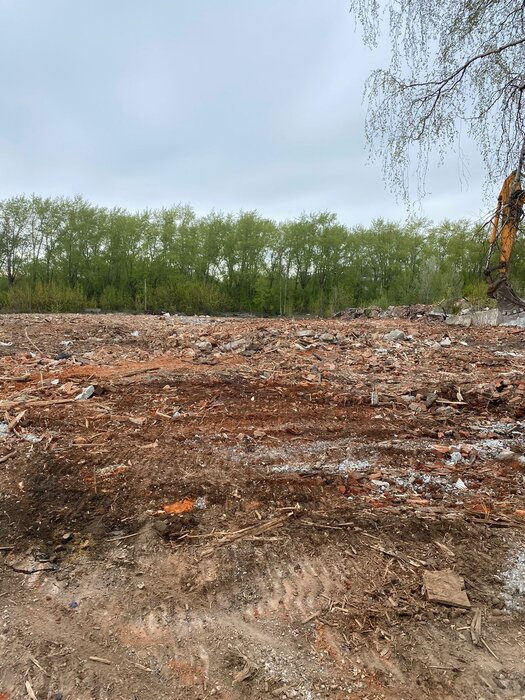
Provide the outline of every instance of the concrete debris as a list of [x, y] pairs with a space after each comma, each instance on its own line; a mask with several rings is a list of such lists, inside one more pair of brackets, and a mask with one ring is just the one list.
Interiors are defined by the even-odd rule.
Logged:
[[203, 352], [208, 353], [212, 351], [213, 350], [213, 346], [209, 341], [205, 340], [200, 340], [195, 342], [195, 347]]
[[504, 315], [501, 324], [503, 326], [518, 327], [522, 328], [525, 327], [525, 312], [509, 315]]
[[[51, 697], [59, 683], [65, 697], [78, 697], [77, 677], [88, 652], [110, 658], [118, 681], [130, 677], [134, 687], [121, 685], [121, 697], [165, 697], [167, 684], [173, 697], [226, 696], [236, 670], [240, 683], [250, 682], [239, 696], [318, 697], [429, 696], [452, 683], [457, 697], [485, 697], [478, 671], [487, 670], [488, 650], [468, 641], [468, 621], [442, 605], [481, 608], [488, 642], [504, 660], [513, 697], [520, 697], [522, 617], [511, 613], [525, 607], [525, 562], [521, 542], [524, 523], [525, 383], [523, 335], [514, 328], [445, 325], [412, 309], [415, 318], [302, 319], [105, 315], [2, 316], [2, 336], [14, 345], [0, 348], [0, 423], [1, 557], [7, 568], [0, 593], [4, 643], [3, 668], [15, 669], [5, 688], [20, 688], [21, 673], [32, 682], [37, 697]], [[450, 649], [467, 641], [469, 669], [456, 674]], [[248, 678], [236, 650], [240, 646], [261, 669]], [[62, 338], [74, 338], [72, 357], [59, 361], [54, 358]], [[49, 640], [49, 615], [61, 621], [61, 638]], [[242, 630], [222, 613], [238, 609]], [[91, 651], [83, 647], [85, 630], [90, 630]], [[74, 400], [91, 387], [93, 400]], [[37, 348], [28, 352], [25, 327]], [[429, 631], [423, 657], [420, 631]], [[401, 666], [406, 674], [383, 674]], [[268, 638], [283, 640], [273, 650]], [[100, 610], [116, 613], [103, 621]], [[421, 599], [422, 580], [429, 602]]]
[[510, 326], [515, 325], [525, 324], [525, 314], [514, 314], [509, 316], [502, 314], [497, 308], [478, 311], [464, 310], [458, 315], [447, 316], [445, 320], [446, 324], [452, 326], [471, 327], [478, 328], [488, 326], [495, 326], [506, 325]]
[[450, 306], [458, 310], [458, 313], [448, 314], [443, 306], [419, 305], [412, 305], [393, 307], [382, 309], [377, 307], [361, 308], [349, 308], [338, 313], [333, 317], [348, 320], [363, 318], [376, 318], [385, 319], [389, 318], [422, 319], [445, 322], [447, 325], [468, 328], [472, 327], [476, 328], [498, 326], [525, 327], [525, 312], [513, 313], [502, 313], [496, 308], [487, 308], [480, 310], [472, 307], [467, 300], [459, 300]]
[[219, 346], [219, 350], [223, 352], [242, 352], [246, 350], [249, 345], [249, 341], [244, 338], [236, 339], [224, 344]]
[[445, 322], [448, 325], [453, 326], [470, 327], [472, 324], [472, 317], [469, 315], [454, 315], [446, 317]]
[[395, 330], [391, 331], [383, 336], [383, 339], [387, 341], [403, 341], [407, 339], [406, 335], [403, 331], [399, 330]]
[[441, 321], [445, 319], [447, 315], [443, 307], [439, 306], [431, 308], [427, 315], [428, 320], [432, 320]]
[[90, 385], [83, 389], [82, 392], [75, 397], [75, 400], [79, 401], [86, 400], [90, 398], [94, 395], [95, 391], [95, 387], [94, 385]]
[[511, 450], [503, 450], [502, 452], [497, 455], [496, 459], [499, 461], [506, 461], [514, 459], [516, 459], [517, 455]]

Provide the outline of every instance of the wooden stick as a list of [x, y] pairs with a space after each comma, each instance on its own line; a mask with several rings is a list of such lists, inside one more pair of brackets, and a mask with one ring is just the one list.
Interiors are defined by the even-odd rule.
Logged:
[[273, 519], [265, 523], [249, 527], [232, 536], [226, 536], [202, 552], [202, 558], [203, 558], [213, 553], [216, 549], [230, 544], [250, 535], [258, 535], [271, 529], [282, 526], [292, 514], [291, 513]]
[[132, 538], [140, 534], [140, 532], [135, 532], [137, 533], [134, 533], [122, 536], [111, 538], [106, 540], [107, 542], [111, 542], [123, 540], [127, 539]]
[[111, 665], [112, 662], [106, 659], [99, 657], [95, 656], [91, 656], [90, 655], [89, 660], [100, 663], [108, 665]]
[[27, 413], [27, 409], [25, 409], [22, 411], [9, 422], [7, 428], [8, 432], [12, 431], [19, 423], [25, 415]]
[[24, 400], [9, 401], [0, 403], [0, 409], [10, 409], [22, 404], [26, 406], [37, 407], [44, 407], [53, 405], [58, 404], [66, 404], [75, 402], [75, 399], [52, 399], [50, 400], [38, 400], [22, 401]]
[[27, 680], [26, 679], [25, 684], [27, 694], [30, 699], [31, 700], [37, 700], [37, 698], [32, 687], [31, 683]]
[[30, 655], [29, 657], [32, 663], [38, 668], [46, 675], [49, 676], [49, 673], [41, 666], [37, 660], [37, 659]]
[[42, 352], [38, 346], [33, 342], [29, 336], [27, 330], [27, 326], [25, 329], [25, 335], [30, 344], [40, 353], [42, 354]]
[[157, 366], [141, 368], [119, 375], [119, 378], [126, 378], [134, 376], [140, 374], [148, 372], [159, 371], [157, 370], [163, 369], [161, 365]]

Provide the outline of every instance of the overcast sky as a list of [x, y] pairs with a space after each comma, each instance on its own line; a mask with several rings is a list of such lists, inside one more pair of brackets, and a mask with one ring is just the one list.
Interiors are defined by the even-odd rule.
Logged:
[[[407, 213], [383, 184], [379, 164], [368, 164], [364, 140], [363, 84], [370, 70], [388, 60], [386, 49], [373, 53], [363, 47], [345, 0], [0, 0], [0, 139], [2, 163], [0, 170], [0, 199], [17, 194], [68, 195], [81, 194], [94, 203], [138, 209], [181, 203], [192, 204], [199, 213], [256, 209], [262, 214], [276, 219], [291, 218], [303, 212], [330, 210], [347, 224], [367, 224], [378, 216], [401, 220]], [[423, 202], [422, 213], [432, 219], [477, 217], [488, 208], [481, 200], [482, 171], [473, 148], [466, 147], [471, 156], [469, 182], [460, 183], [458, 159], [454, 157], [429, 177], [430, 196]]]

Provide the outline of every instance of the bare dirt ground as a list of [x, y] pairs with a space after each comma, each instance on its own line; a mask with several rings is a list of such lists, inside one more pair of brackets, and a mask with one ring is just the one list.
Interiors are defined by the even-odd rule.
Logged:
[[[234, 698], [436, 699], [525, 698], [525, 481], [525, 333], [509, 328], [463, 329], [425, 320], [286, 320], [172, 317], [16, 315], [0, 317], [0, 699], [31, 698], [60, 700]], [[471, 608], [429, 603], [423, 585], [424, 573], [450, 569], [463, 576]], [[398, 328], [406, 337], [383, 337]]]

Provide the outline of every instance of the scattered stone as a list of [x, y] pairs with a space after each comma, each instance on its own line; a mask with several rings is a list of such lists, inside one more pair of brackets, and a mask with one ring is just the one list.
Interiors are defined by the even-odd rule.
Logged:
[[345, 310], [335, 313], [334, 316], [336, 318], [342, 318], [350, 320], [356, 319], [362, 317], [364, 314], [364, 309], [362, 308], [352, 307]]
[[430, 320], [436, 320], [443, 321], [446, 317], [446, 313], [442, 306], [436, 306], [431, 308], [426, 317]]
[[450, 338], [446, 337], [442, 339], [439, 344], [442, 347], [450, 347], [452, 344], [452, 342]]
[[390, 488], [390, 483], [386, 481], [378, 479], [371, 479], [371, 483], [383, 490], [386, 490]]
[[442, 406], [438, 407], [435, 411], [436, 414], [441, 415], [452, 415], [456, 413], [457, 413], [457, 409], [456, 409], [452, 406], [448, 405], [446, 406]]
[[95, 391], [95, 386], [93, 385], [89, 385], [89, 386], [85, 388], [82, 392], [75, 397], [75, 400], [86, 400], [90, 398], [94, 395]]
[[502, 326], [521, 327], [525, 327], [525, 313], [521, 312], [516, 314], [504, 315], [503, 319], [504, 319], [501, 323]]
[[499, 461], [508, 461], [516, 458], [516, 454], [511, 450], [504, 450], [498, 454], [496, 458]]
[[329, 333], [324, 333], [319, 336], [319, 340], [323, 342], [327, 342], [332, 343], [336, 342], [336, 337]]
[[297, 331], [296, 335], [301, 338], [304, 337], [314, 337], [316, 332], [311, 329], [301, 329]]
[[445, 323], [452, 326], [470, 327], [472, 324], [472, 316], [468, 315], [458, 315], [446, 316]]
[[399, 330], [396, 329], [391, 331], [383, 336], [383, 340], [390, 341], [401, 341], [406, 340], [407, 336], [406, 335], [403, 331]]
[[435, 393], [431, 393], [426, 396], [425, 404], [427, 409], [431, 408], [436, 402], [438, 395]]
[[211, 352], [213, 348], [212, 344], [209, 341], [203, 340], [194, 343], [195, 347], [203, 352]]
[[237, 351], [242, 352], [246, 350], [249, 345], [249, 341], [245, 338], [240, 338], [242, 339], [233, 340], [219, 347], [219, 350], [223, 352], [235, 352]]
[[503, 322], [505, 318], [501, 312], [495, 308], [493, 309], [488, 309], [481, 311], [475, 312], [471, 314], [472, 324], [473, 327], [491, 326], [498, 326]]

